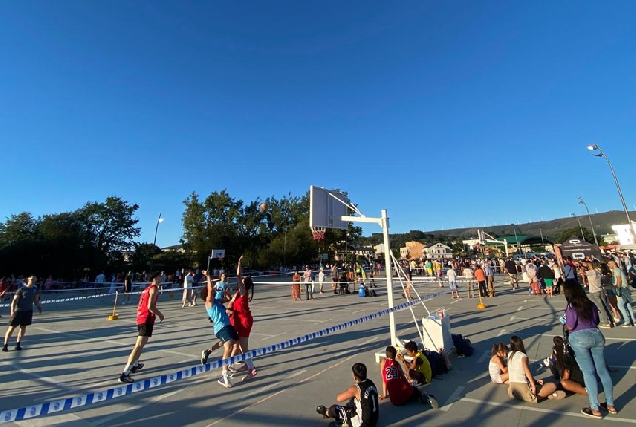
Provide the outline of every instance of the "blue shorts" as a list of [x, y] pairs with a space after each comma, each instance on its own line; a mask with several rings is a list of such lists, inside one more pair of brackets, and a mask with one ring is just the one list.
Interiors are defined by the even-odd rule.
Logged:
[[449, 289], [454, 290], [458, 289], [457, 288], [457, 286], [456, 281], [449, 281]]
[[237, 341], [239, 337], [236, 331], [231, 325], [227, 325], [220, 330], [216, 333], [216, 337], [223, 343], [225, 343], [230, 340]]

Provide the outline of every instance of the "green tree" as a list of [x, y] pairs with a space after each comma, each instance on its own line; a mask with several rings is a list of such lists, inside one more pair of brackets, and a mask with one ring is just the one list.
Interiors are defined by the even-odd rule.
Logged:
[[[572, 227], [561, 232], [557, 237], [555, 243], [561, 244], [573, 237], [576, 238], [581, 238], [581, 227]], [[583, 237], [586, 242], [594, 242], [594, 237], [591, 231], [584, 227], [582, 229]]]
[[139, 220], [133, 217], [139, 206], [136, 204], [130, 204], [118, 197], [110, 196], [103, 203], [95, 202], [89, 202], [82, 208], [78, 212], [92, 247], [96, 249], [105, 256], [108, 256], [111, 252], [128, 250], [132, 248], [134, 239], [140, 235], [140, 228], [135, 226]]
[[35, 241], [37, 238], [38, 229], [40, 221], [34, 218], [30, 212], [23, 212], [18, 214], [10, 216], [4, 223], [0, 223], [0, 248], [24, 242]]

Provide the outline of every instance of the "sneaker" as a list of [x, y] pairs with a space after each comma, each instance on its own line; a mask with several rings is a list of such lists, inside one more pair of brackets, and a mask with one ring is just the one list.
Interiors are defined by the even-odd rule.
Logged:
[[625, 327], [631, 327], [634, 326], [629, 323], [625, 323], [620, 326]]
[[201, 360], [200, 358], [201, 364], [206, 364], [208, 360], [209, 356], [212, 352], [208, 349], [206, 349], [202, 351], [201, 356]]
[[561, 390], [558, 390], [548, 396], [548, 399], [562, 399], [566, 397], [566, 395], [565, 391]]
[[599, 325], [599, 328], [613, 328], [613, 325], [609, 324], [603, 324]]
[[5, 345], [2, 347], [2, 351], [4, 352], [8, 352], [8, 347], [9, 346]]
[[133, 366], [131, 370], [131, 373], [134, 374], [143, 369], [144, 365], [144, 363], [138, 362], [137, 365]]
[[129, 384], [134, 383], [134, 379], [129, 375], [131, 374], [122, 373], [119, 378], [119, 382], [121, 383], [125, 383]]
[[234, 374], [247, 371], [249, 370], [246, 364], [242, 363], [244, 364], [236, 365], [232, 365], [228, 366], [228, 370], [229, 370], [231, 374]]
[[439, 409], [440, 407], [440, 406], [434, 395], [430, 394], [428, 396], [428, 400], [433, 410], [434, 409]]
[[232, 384], [229, 377], [227, 376], [221, 376], [218, 381], [218, 383], [227, 388], [231, 388], [232, 386]]
[[20, 344], [21, 343], [17, 343], [15, 349], [17, 351], [23, 350], [22, 349], [22, 348]]
[[254, 369], [249, 370], [245, 379], [250, 379], [256, 377], [258, 374], [258, 372], [256, 368], [252, 368]]
[[325, 406], [321, 405], [320, 405], [316, 407], [316, 412], [321, 415], [325, 418], [327, 418], [327, 409]]

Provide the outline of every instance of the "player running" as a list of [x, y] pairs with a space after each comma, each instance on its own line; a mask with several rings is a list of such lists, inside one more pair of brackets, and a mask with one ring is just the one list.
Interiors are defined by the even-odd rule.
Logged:
[[[214, 335], [220, 340], [210, 348], [202, 351], [201, 358], [201, 363], [206, 364], [211, 353], [217, 349], [223, 347], [223, 359], [229, 358], [239, 337], [231, 323], [227, 312], [221, 301], [213, 297], [214, 291], [211, 278], [206, 270], [201, 273], [207, 278], [207, 286], [202, 289], [200, 294], [201, 298], [205, 300], [205, 305], [208, 317], [213, 324]], [[222, 375], [218, 382], [225, 387], [229, 389], [233, 385], [230, 380], [228, 366], [224, 365], [222, 368]]]
[[161, 284], [161, 276], [159, 272], [154, 272], [150, 278], [150, 285], [143, 290], [140, 296], [137, 312], [137, 319], [138, 335], [136, 343], [128, 359], [127, 365], [119, 378], [119, 382], [126, 383], [133, 383], [134, 379], [129, 374], [135, 373], [143, 368], [144, 364], [139, 362], [140, 356], [144, 347], [152, 335], [156, 318], [157, 317], [163, 322], [164, 316], [156, 306], [159, 295], [159, 287]]

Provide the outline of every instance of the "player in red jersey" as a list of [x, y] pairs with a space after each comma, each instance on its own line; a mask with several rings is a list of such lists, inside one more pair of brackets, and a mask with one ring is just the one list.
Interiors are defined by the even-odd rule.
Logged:
[[[242, 353], [245, 354], [248, 350], [249, 337], [253, 324], [253, 318], [249, 307], [249, 303], [252, 299], [254, 294], [254, 284], [250, 276], [243, 277], [241, 263], [243, 256], [241, 256], [238, 261], [237, 274], [238, 289], [228, 304], [229, 309], [228, 312], [230, 319], [232, 325], [237, 332], [239, 339], [234, 348], [232, 356]], [[254, 366], [252, 359], [246, 359], [244, 365], [240, 366], [230, 366], [230, 371], [234, 373], [244, 370], [248, 372], [248, 379], [257, 375], [257, 371]], [[250, 291], [251, 297], [247, 296]]]
[[133, 383], [134, 381], [129, 374], [135, 373], [143, 368], [143, 364], [138, 361], [144, 347], [152, 335], [156, 317], [163, 321], [164, 317], [160, 310], [156, 307], [157, 300], [159, 296], [159, 287], [161, 284], [161, 276], [159, 272], [154, 272], [150, 278], [150, 285], [144, 289], [140, 297], [137, 312], [137, 321], [138, 335], [136, 343], [130, 355], [126, 366], [123, 372], [119, 377], [119, 381], [123, 383]]
[[429, 404], [436, 409], [440, 406], [433, 395], [427, 395], [409, 383], [400, 365], [396, 360], [397, 350], [392, 346], [386, 347], [386, 358], [381, 365], [381, 372], [383, 379], [382, 395], [378, 396], [380, 400], [386, 399], [388, 391], [390, 402], [396, 406], [400, 406], [409, 402], [418, 401], [424, 404]]

